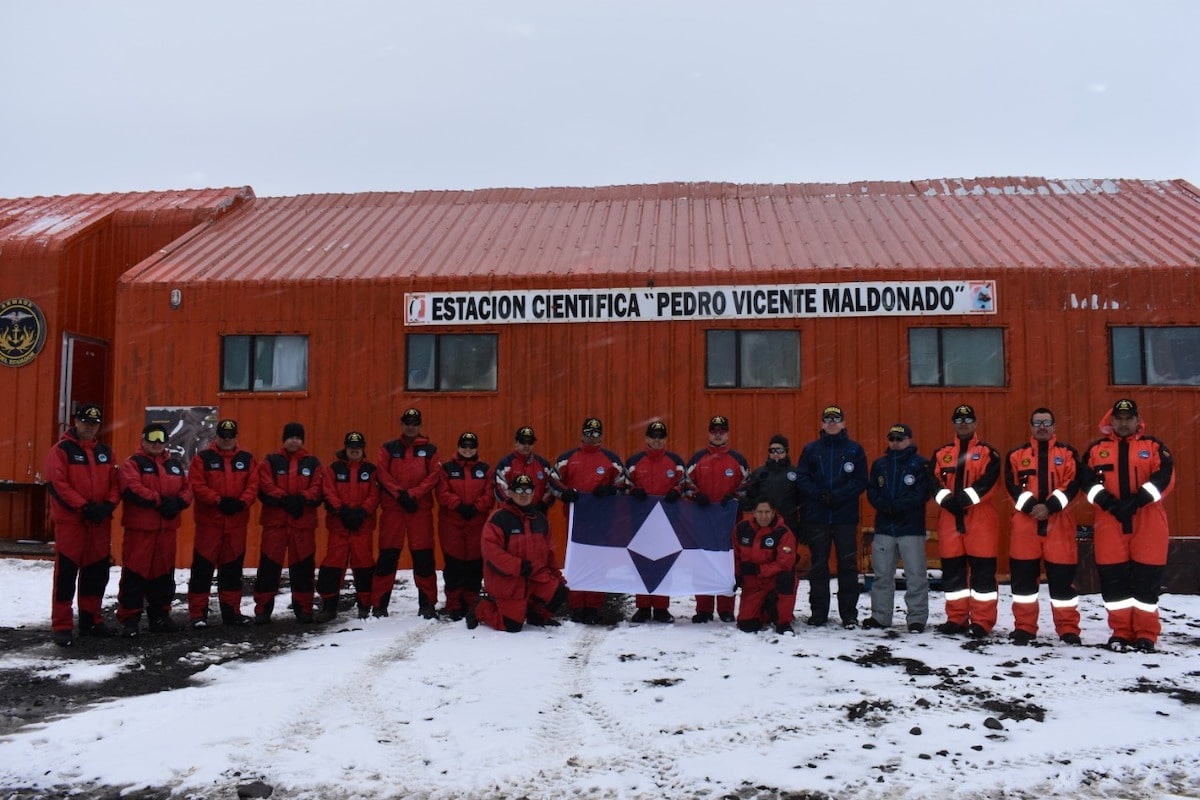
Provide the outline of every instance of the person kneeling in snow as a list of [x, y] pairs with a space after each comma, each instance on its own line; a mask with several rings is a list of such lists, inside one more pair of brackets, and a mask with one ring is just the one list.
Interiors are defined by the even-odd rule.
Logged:
[[481, 622], [497, 630], [513, 633], [520, 632], [526, 622], [534, 626], [558, 625], [553, 616], [566, 609], [568, 586], [557, 567], [547, 517], [535, 507], [533, 500], [534, 483], [528, 475], [520, 475], [508, 487], [508, 501], [492, 513], [483, 529], [481, 547], [484, 566], [484, 593], [475, 608], [466, 614], [467, 627], [473, 629]]
[[796, 598], [796, 579], [794, 571], [796, 560], [796, 538], [770, 501], [763, 498], [754, 505], [753, 518], [740, 521], [734, 531], [735, 576], [742, 591], [737, 617], [738, 629], [747, 632], [757, 632], [765, 624], [774, 623], [777, 634], [791, 632]]

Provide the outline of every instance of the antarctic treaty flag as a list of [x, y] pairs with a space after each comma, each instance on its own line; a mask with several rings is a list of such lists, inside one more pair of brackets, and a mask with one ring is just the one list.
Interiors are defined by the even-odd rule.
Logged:
[[645, 501], [623, 495], [600, 499], [584, 493], [571, 507], [564, 575], [571, 589], [633, 594], [683, 595], [706, 594], [732, 594], [734, 586], [732, 536], [739, 506], [734, 502], [701, 507], [691, 502], [665, 503], [661, 497], [649, 496]]

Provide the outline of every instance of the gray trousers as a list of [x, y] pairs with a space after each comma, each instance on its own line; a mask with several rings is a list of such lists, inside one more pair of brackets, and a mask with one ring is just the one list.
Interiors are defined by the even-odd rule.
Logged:
[[872, 617], [886, 627], [891, 627], [895, 602], [895, 574], [898, 558], [903, 561], [903, 569], [906, 586], [905, 599], [907, 613], [906, 624], [926, 624], [928, 619], [928, 579], [924, 536], [916, 535], [894, 536], [875, 534], [872, 545], [872, 562], [874, 577], [871, 593]]

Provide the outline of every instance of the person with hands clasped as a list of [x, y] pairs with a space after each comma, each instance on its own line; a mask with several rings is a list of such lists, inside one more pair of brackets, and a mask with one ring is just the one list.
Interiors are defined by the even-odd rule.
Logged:
[[358, 619], [368, 618], [372, 600], [372, 584], [374, 568], [373, 539], [380, 496], [375, 465], [365, 459], [366, 438], [360, 431], [350, 431], [345, 435], [343, 449], [335, 454], [334, 461], [322, 469], [321, 482], [325, 505], [328, 540], [326, 552], [318, 571], [316, 590], [321, 599], [321, 607], [314, 618], [319, 624], [336, 619], [338, 600], [347, 567], [353, 571]]
[[872, 463], [866, 497], [877, 513], [871, 552], [873, 581], [870, 593], [872, 612], [860, 625], [867, 629], [886, 629], [892, 626], [895, 601], [895, 573], [898, 559], [903, 563], [907, 628], [910, 633], [923, 633], [928, 621], [928, 579], [926, 549], [925, 510], [929, 497], [929, 462], [918, 454], [911, 427], [904, 423], [895, 423], [887, 432], [887, 451]]
[[[744, 455], [730, 448], [730, 421], [724, 415], [715, 415], [709, 421], [707, 446], [693, 454], [686, 467], [686, 496], [702, 508], [718, 501], [723, 506], [732, 503], [740, 504], [744, 495], [749, 468]], [[692, 623], [701, 624], [711, 622], [715, 611], [722, 622], [734, 622], [735, 597], [733, 592], [727, 595], [699, 595], [695, 596], [696, 612], [692, 618]]]
[[418, 615], [426, 619], [436, 619], [437, 582], [434, 543], [433, 503], [435, 490], [441, 471], [437, 448], [421, 431], [423, 420], [419, 409], [409, 407], [401, 416], [402, 435], [381, 445], [377, 456], [378, 476], [381, 489], [382, 512], [380, 521], [379, 552], [373, 584], [374, 604], [373, 615], [386, 618], [401, 552], [407, 539], [412, 560], [413, 579], [418, 593]]
[[196, 453], [191, 462], [188, 477], [194, 496], [195, 529], [193, 553], [188, 586], [188, 623], [193, 629], [207, 626], [212, 579], [216, 571], [218, 601], [222, 622], [228, 625], [245, 625], [253, 619], [241, 613], [242, 580], [250, 514], [249, 507], [257, 498], [259, 477], [255, 457], [238, 446], [238, 426], [234, 419], [224, 419], [217, 423], [216, 437], [207, 448]]
[[254, 625], [270, 623], [284, 562], [288, 567], [293, 602], [291, 607], [298, 622], [305, 624], [313, 623], [314, 581], [317, 516], [316, 510], [322, 499], [319, 459], [304, 449], [305, 427], [296, 421], [284, 425], [282, 449], [268, 455], [259, 465], [259, 498], [261, 505], [260, 520], [262, 527], [261, 552], [254, 587], [255, 612]]
[[1049, 588], [1053, 623], [1060, 640], [1071, 645], [1081, 645], [1078, 594], [1074, 585], [1077, 562], [1076, 523], [1069, 506], [1079, 491], [1079, 456], [1075, 449], [1057, 439], [1054, 413], [1049, 408], [1039, 407], [1032, 412], [1030, 419], [1031, 433], [1029, 441], [1011, 449], [1006, 460], [1005, 483], [1014, 504], [1010, 536], [1010, 568], [1014, 629], [1009, 638], [1017, 645], [1027, 645], [1037, 637], [1039, 610], [1039, 576], [1044, 566]]
[[[573, 503], [585, 492], [602, 499], [616, 495], [628, 485], [624, 466], [620, 458], [612, 451], [602, 447], [603, 425], [599, 419], [590, 416], [583, 422], [580, 446], [561, 454], [555, 461], [550, 483], [565, 503]], [[571, 620], [583, 624], [597, 624], [600, 620], [600, 611], [606, 599], [605, 592], [571, 590], [570, 596]]]
[[446, 604], [441, 612], [456, 622], [477, 602], [482, 584], [481, 532], [488, 513], [494, 505], [494, 476], [488, 464], [478, 458], [479, 440], [476, 434], [468, 431], [460, 434], [455, 457], [442, 463], [436, 494], [440, 506], [439, 521], [439, 541], [443, 557], [443, 580]]
[[465, 616], [466, 627], [473, 630], [481, 622], [498, 631], [513, 633], [520, 632], [526, 623], [540, 627], [559, 625], [554, 618], [567, 606], [568, 588], [557, 566], [547, 518], [533, 503], [534, 481], [527, 475], [517, 475], [508, 486], [509, 499], [491, 514], [483, 529], [481, 546], [484, 564], [484, 584], [486, 592]]
[[999, 519], [992, 498], [1001, 474], [1002, 460], [995, 448], [977, 438], [977, 416], [971, 405], [956, 406], [952, 414], [956, 440], [937, 449], [931, 460], [931, 493], [941, 509], [938, 518], [938, 546], [942, 565], [947, 621], [938, 627], [939, 632], [952, 635], [965, 633], [976, 639], [987, 638], [996, 623], [998, 594], [996, 575], [999, 541]]
[[796, 538], [770, 500], [762, 499], [755, 503], [751, 518], [740, 521], [735, 528], [733, 540], [736, 578], [741, 594], [737, 615], [737, 627], [744, 632], [758, 632], [764, 625], [773, 624], [777, 634], [791, 633], [796, 597]]
[[67, 429], [47, 454], [45, 476], [55, 534], [55, 554], [51, 617], [53, 642], [58, 646], [68, 647], [74, 644], [74, 618], [72, 606], [78, 583], [79, 632], [81, 636], [110, 637], [117, 631], [103, 621], [101, 605], [110, 574], [112, 516], [120, 497], [117, 468], [111, 449], [98, 439], [104, 413], [99, 405], [88, 403], [79, 407], [74, 414], [75, 426]]
[[857, 535], [860, 497], [867, 487], [868, 475], [866, 452], [860, 444], [849, 437], [842, 408], [831, 404], [823, 409], [819, 438], [805, 445], [797, 463], [797, 484], [800, 490], [804, 509], [803, 537], [812, 554], [812, 565], [809, 573], [811, 614], [806, 623], [813, 626], [823, 626], [827, 621], [830, 609], [829, 560], [831, 550], [836, 553], [838, 609], [843, 629], [857, 626], [858, 570]]
[[123, 502], [122, 524], [124, 529], [122, 571], [119, 588], [117, 616], [122, 625], [121, 636], [136, 636], [145, 605], [150, 631], [167, 633], [181, 630], [182, 626], [171, 619], [169, 613], [175, 587], [173, 574], [177, 531], [180, 525], [180, 514], [192, 502], [193, 496], [182, 462], [166, 453], [167, 434], [164, 425], [153, 423], [143, 427], [141, 446], [120, 467], [119, 478]]
[[[656, 420], [648, 424], [645, 433], [645, 449], [631, 456], [626, 462], [626, 472], [631, 487], [628, 495], [644, 502], [652, 495], [670, 503], [677, 502], [681, 497], [685, 479], [685, 466], [679, 455], [667, 449], [667, 427], [662, 421]], [[637, 594], [635, 598], [635, 612], [629, 622], [638, 623], [650, 621], [665, 623], [674, 623], [674, 617], [669, 610], [669, 596]]]
[[1135, 400], [1120, 399], [1100, 423], [1101, 438], [1088, 446], [1084, 459], [1084, 475], [1080, 482], [1089, 502], [1095, 506], [1095, 557], [1111, 635], [1107, 647], [1122, 652], [1132, 647], [1143, 652], [1155, 652], [1161, 627], [1157, 603], [1168, 550], [1169, 529], [1163, 499], [1174, 488], [1175, 474], [1173, 457], [1165, 443], [1147, 434]]

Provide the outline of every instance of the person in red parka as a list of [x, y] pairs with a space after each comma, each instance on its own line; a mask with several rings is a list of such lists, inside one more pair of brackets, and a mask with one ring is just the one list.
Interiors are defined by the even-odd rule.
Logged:
[[488, 464], [478, 458], [478, 436], [470, 431], [460, 434], [455, 458], [442, 463], [436, 495], [440, 506], [438, 535], [444, 563], [443, 577], [445, 605], [441, 612], [454, 621], [461, 619], [478, 600], [482, 584], [481, 532], [493, 502], [494, 477]]
[[[685, 466], [681, 457], [667, 449], [667, 427], [662, 421], [656, 420], [648, 424], [645, 434], [645, 449], [631, 456], [626, 462], [626, 472], [631, 488], [629, 494], [640, 500], [645, 500], [651, 495], [662, 498], [664, 502], [675, 502], [679, 500], [685, 487]], [[674, 617], [669, 610], [669, 596], [637, 594], [635, 598], [635, 612], [629, 621], [639, 623], [652, 620], [663, 623], [674, 623]]]
[[[745, 492], [749, 470], [748, 463], [742, 454], [730, 448], [728, 418], [720, 414], [711, 418], [708, 429], [708, 445], [694, 454], [687, 464], [688, 497], [702, 507], [718, 502], [723, 505], [740, 502]], [[692, 618], [693, 623], [707, 623], [713, 620], [714, 607], [722, 622], [734, 622], [734, 594], [716, 596], [708, 595], [696, 596], [696, 612]]]
[[316, 509], [322, 502], [319, 459], [304, 449], [305, 429], [299, 422], [289, 422], [283, 427], [283, 448], [266, 456], [258, 468], [262, 534], [259, 563], [254, 586], [255, 614], [253, 624], [262, 625], [270, 623], [284, 562], [288, 565], [293, 611], [298, 621], [304, 624], [313, 623], [315, 551]]
[[769, 499], [761, 499], [754, 505], [752, 517], [738, 522], [733, 535], [735, 574], [742, 593], [737, 615], [737, 627], [744, 632], [757, 632], [766, 624], [774, 624], [777, 634], [791, 633], [797, 590], [795, 571], [797, 539]]
[[[564, 503], [571, 504], [583, 493], [589, 493], [598, 498], [613, 497], [628, 484], [621, 458], [612, 451], [602, 447], [603, 426], [598, 418], [591, 417], [585, 420], [582, 427], [580, 446], [561, 454], [555, 461], [551, 482]], [[600, 623], [600, 610], [606, 601], [606, 593], [595, 591], [572, 591], [570, 595], [571, 620], [578, 623], [590, 625]]]
[[1101, 438], [1088, 446], [1083, 459], [1085, 472], [1080, 485], [1096, 509], [1094, 523], [1095, 558], [1111, 636], [1106, 646], [1121, 653], [1132, 647], [1143, 652], [1154, 653], [1161, 630], [1158, 602], [1169, 542], [1169, 528], [1163, 500], [1173, 489], [1175, 476], [1173, 456], [1165, 444], [1146, 433], [1136, 402], [1130, 399], [1119, 399], [1100, 424]]
[[1014, 629], [1009, 638], [1018, 645], [1027, 645], [1035, 639], [1038, 631], [1039, 601], [1039, 576], [1044, 568], [1048, 584], [1053, 624], [1061, 642], [1074, 645], [1081, 645], [1078, 597], [1074, 582], [1078, 558], [1075, 520], [1069, 506], [1079, 491], [1080, 457], [1073, 447], [1057, 439], [1054, 413], [1049, 408], [1040, 407], [1031, 412], [1031, 440], [1012, 449], [1006, 460], [1006, 487], [1014, 503], [1010, 540], [1010, 568]]
[[474, 629], [481, 622], [499, 631], [514, 633], [521, 631], [525, 623], [538, 626], [558, 625], [554, 617], [567, 606], [568, 590], [556, 560], [547, 517], [533, 504], [534, 482], [528, 475], [519, 475], [509, 485], [509, 500], [491, 514], [483, 529], [481, 544], [483, 560], [485, 593], [465, 617], [467, 628]]
[[195, 628], [207, 626], [212, 577], [216, 571], [218, 601], [222, 622], [228, 625], [248, 625], [253, 619], [241, 612], [242, 579], [250, 514], [249, 507], [257, 498], [259, 481], [256, 457], [238, 446], [238, 426], [235, 420], [225, 419], [218, 422], [215, 441], [193, 457], [189, 471], [189, 480], [194, 496], [195, 527], [194, 546], [188, 588], [189, 624]]
[[997, 621], [998, 590], [996, 576], [999, 542], [999, 517], [992, 498], [1001, 475], [1002, 459], [997, 450], [976, 436], [977, 420], [973, 407], [964, 404], [956, 407], [951, 415], [957, 438], [937, 449], [930, 460], [931, 492], [941, 509], [938, 518], [938, 547], [942, 565], [947, 621], [937, 627], [940, 632], [952, 635], [966, 633], [973, 638], [986, 638]]
[[321, 599], [321, 608], [315, 618], [315, 622], [329, 622], [336, 618], [338, 599], [347, 566], [353, 571], [358, 619], [364, 619], [368, 616], [372, 600], [372, 585], [375, 560], [372, 545], [380, 496], [375, 465], [365, 459], [366, 439], [360, 431], [350, 431], [344, 438], [344, 449], [335, 453], [335, 460], [323, 469], [321, 482], [326, 510], [327, 548], [317, 575], [317, 591]]
[[441, 469], [437, 449], [421, 432], [422, 416], [417, 408], [409, 408], [401, 416], [402, 435], [381, 445], [377, 459], [382, 508], [379, 539], [379, 554], [373, 581], [374, 615], [386, 617], [401, 552], [407, 538], [413, 565], [413, 578], [418, 594], [418, 614], [425, 619], [436, 619], [437, 580], [434, 547], [433, 501]]
[[55, 534], [55, 557], [51, 617], [53, 642], [62, 647], [72, 646], [74, 621], [73, 602], [78, 584], [79, 631], [81, 636], [114, 636], [117, 630], [103, 622], [101, 605], [110, 574], [112, 516], [119, 499], [117, 467], [110, 448], [97, 440], [104, 416], [100, 406], [89, 403], [78, 408], [74, 414], [75, 426], [67, 430], [47, 454], [45, 473]]
[[119, 480], [123, 502], [122, 522], [124, 530], [122, 553], [123, 567], [119, 585], [117, 618], [122, 624], [121, 636], [136, 636], [145, 605], [149, 630], [156, 632], [176, 632], [183, 628], [168, 615], [175, 588], [173, 574], [177, 532], [182, 511], [191, 504], [193, 496], [183, 464], [177, 458], [166, 453], [167, 434], [164, 425], [152, 423], [143, 428], [141, 447], [119, 467]]

